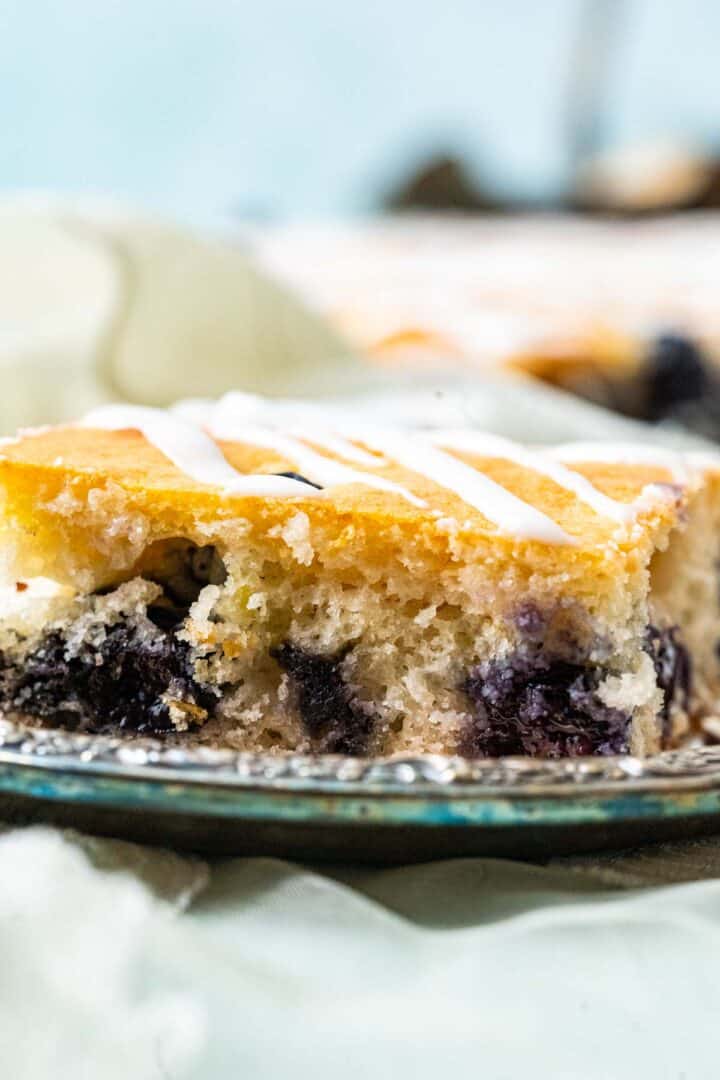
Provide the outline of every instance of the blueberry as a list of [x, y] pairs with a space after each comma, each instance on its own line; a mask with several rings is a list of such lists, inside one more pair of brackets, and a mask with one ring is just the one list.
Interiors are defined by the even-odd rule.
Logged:
[[180, 625], [188, 614], [186, 608], [179, 608], [168, 602], [163, 601], [152, 605], [147, 610], [147, 616], [150, 621], [161, 630], [168, 631], [172, 630]]
[[689, 403], [701, 402], [711, 390], [711, 378], [706, 359], [698, 346], [689, 339], [679, 335], [667, 333], [660, 336], [653, 341], [646, 358], [646, 403], [647, 419], [653, 421], [675, 416]]
[[285, 472], [281, 472], [273, 475], [295, 480], [308, 485], [319, 490], [322, 490], [322, 486], [310, 480], [298, 473], [290, 471]]
[[367, 754], [374, 728], [374, 719], [369, 709], [355, 699], [341, 672], [341, 664], [345, 654], [329, 658], [310, 653], [288, 642], [270, 653], [290, 677], [297, 691], [299, 709], [303, 725], [316, 750], [320, 752], [360, 756]]
[[180, 641], [168, 630], [160, 628], [153, 634], [123, 622], [107, 628], [105, 639], [98, 645], [85, 644], [77, 655], [67, 656], [65, 639], [59, 631], [53, 631], [26, 657], [21, 671], [4, 670], [4, 705], [59, 726], [77, 727], [95, 732], [120, 730], [140, 734], [160, 734], [173, 730], [165, 695], [212, 713], [216, 698], [195, 681], [187, 643]]
[[484, 662], [471, 672], [462, 687], [473, 705], [474, 716], [461, 735], [459, 752], [468, 757], [494, 757], [506, 755], [525, 755], [552, 758], [593, 754], [604, 755], [623, 753], [628, 749], [629, 716], [623, 712], [605, 705], [596, 696], [599, 674], [583, 665], [520, 650], [509, 658]]
[[662, 726], [663, 743], [667, 744], [671, 734], [671, 713], [673, 704], [679, 704], [681, 708], [688, 710], [692, 681], [692, 661], [688, 650], [678, 637], [679, 632], [677, 626], [661, 629], [651, 625], [647, 627], [645, 648], [652, 658], [655, 668], [658, 686], [664, 691], [664, 700], [660, 715]]
[[514, 620], [517, 628], [523, 636], [531, 640], [542, 636], [547, 627], [547, 617], [531, 600], [520, 605], [515, 614]]

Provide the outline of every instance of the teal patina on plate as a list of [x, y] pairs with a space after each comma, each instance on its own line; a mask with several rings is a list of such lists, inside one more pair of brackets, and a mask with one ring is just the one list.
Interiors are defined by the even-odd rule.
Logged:
[[313, 859], [402, 861], [468, 854], [544, 857], [565, 852], [624, 846], [720, 830], [720, 747], [697, 747], [674, 751], [643, 761], [628, 757], [541, 761], [523, 758], [470, 762], [460, 759], [435, 757], [383, 760], [245, 754], [43, 730], [2, 721], [0, 725], [0, 809], [5, 820], [47, 821], [148, 842], [169, 844], [205, 853], [261, 853]]

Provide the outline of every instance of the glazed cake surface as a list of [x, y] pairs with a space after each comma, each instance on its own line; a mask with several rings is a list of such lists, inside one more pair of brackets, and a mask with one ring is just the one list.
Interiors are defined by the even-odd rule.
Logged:
[[716, 464], [648, 448], [578, 445], [540, 451], [472, 431], [407, 431], [363, 425], [352, 415], [233, 394], [216, 403], [189, 403], [169, 411], [109, 405], [75, 425], [24, 433], [0, 447], [3, 547], [6, 578], [23, 589], [37, 577], [55, 584], [4, 619], [0, 631], [3, 709], [53, 725], [199, 741], [244, 749], [372, 754], [443, 752], [472, 756], [652, 753], [683, 735], [694, 717], [715, 711], [718, 689], [720, 510]]

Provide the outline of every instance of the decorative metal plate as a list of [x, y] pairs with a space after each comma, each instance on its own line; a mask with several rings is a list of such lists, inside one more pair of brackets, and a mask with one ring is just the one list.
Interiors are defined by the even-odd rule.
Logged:
[[462, 853], [547, 854], [720, 829], [720, 746], [691, 746], [642, 760], [631, 757], [566, 759], [555, 761], [520, 758], [475, 761], [437, 756], [378, 759], [241, 753], [197, 747], [167, 746], [160, 742], [66, 733], [0, 720], [0, 810], [22, 820], [46, 818], [87, 828], [209, 851], [264, 851], [308, 857], [385, 859], [429, 857]]

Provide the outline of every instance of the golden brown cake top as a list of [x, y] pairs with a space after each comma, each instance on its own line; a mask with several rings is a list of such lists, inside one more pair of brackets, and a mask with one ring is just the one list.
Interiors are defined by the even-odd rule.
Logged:
[[274, 514], [286, 518], [288, 508], [303, 510], [313, 520], [362, 523], [364, 532], [375, 530], [379, 547], [393, 524], [494, 539], [503, 547], [547, 545], [586, 549], [609, 545], [632, 547], [639, 529], [668, 526], [676, 520], [686, 494], [714, 464], [643, 447], [588, 446], [547, 449], [528, 447], [470, 430], [422, 432], [372, 427], [334, 416], [322, 423], [318, 411], [262, 410], [259, 424], [253, 398], [230, 394], [215, 405], [199, 405], [172, 412], [114, 405], [96, 411], [81, 424], [25, 432], [0, 448], [0, 481], [15, 517], [47, 512], [62, 489], [82, 500], [93, 490], [112, 484], [141, 500], [147, 516], [176, 510], [209, 520], [235, 515], [267, 522]]

